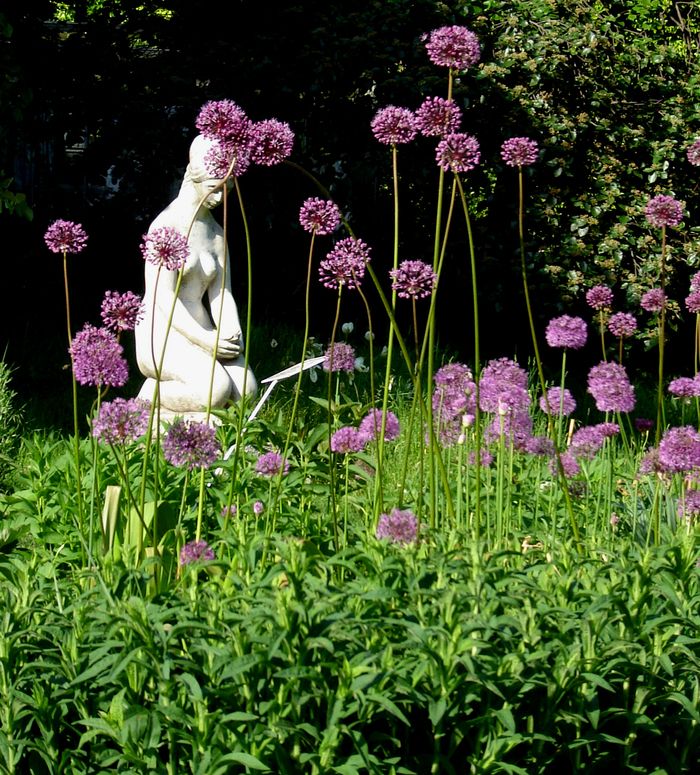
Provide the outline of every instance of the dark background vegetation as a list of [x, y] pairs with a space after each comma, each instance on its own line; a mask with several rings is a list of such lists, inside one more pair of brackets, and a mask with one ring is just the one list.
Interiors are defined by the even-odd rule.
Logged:
[[[592, 3], [581, 0], [448, 1], [410, 0], [267, 2], [256, 0], [215, 0], [206, 4], [184, 0], [95, 0], [64, 3], [26, 0], [0, 12], [0, 226], [4, 251], [0, 341], [21, 395], [55, 403], [68, 385], [61, 260], [43, 246], [44, 229], [57, 217], [82, 222], [90, 236], [87, 251], [69, 260], [74, 328], [97, 321], [104, 290], [142, 290], [141, 236], [178, 187], [199, 108], [209, 99], [235, 99], [255, 121], [274, 116], [289, 123], [297, 135], [292, 161], [315, 174], [345, 211], [357, 235], [370, 244], [380, 277], [391, 264], [390, 152], [374, 140], [368, 127], [376, 110], [391, 103], [416, 109], [426, 95], [445, 93], [447, 72], [429, 63], [421, 36], [440, 25], [458, 23], [474, 29], [482, 43], [482, 64], [459, 77], [454, 96], [464, 110], [464, 129], [480, 138], [483, 164], [468, 179], [475, 210], [484, 357], [530, 355], [518, 263], [515, 173], [500, 162], [499, 147], [508, 136], [528, 135], [543, 148], [541, 163], [528, 170], [528, 259], [540, 326], [554, 313], [589, 314], [583, 301], [586, 288], [602, 280], [615, 287], [618, 309], [633, 310], [641, 292], [655, 284], [659, 237], [645, 224], [642, 209], [650, 195], [669, 192], [688, 203], [685, 225], [671, 234], [671, 290], [682, 303], [689, 274], [700, 267], [699, 170], [686, 163], [685, 149], [700, 133], [700, 80], [697, 72], [700, 20], [696, 4], [661, 0]], [[260, 335], [251, 358], [274, 370], [274, 358], [264, 339], [278, 329], [295, 330], [303, 324], [303, 288], [308, 240], [296, 221], [302, 200], [319, 192], [295, 167], [250, 170], [241, 180], [253, 237], [253, 322]], [[432, 142], [424, 139], [400, 150], [403, 258], [431, 258], [437, 176]], [[464, 225], [456, 221], [440, 305], [441, 347], [463, 359], [471, 359], [470, 277]], [[329, 338], [333, 293], [314, 287], [312, 331], [322, 342]], [[691, 329], [672, 316], [677, 330], [668, 354], [690, 364]], [[234, 262], [243, 255], [240, 223], [231, 228], [236, 297], [242, 300], [247, 279]], [[349, 305], [343, 317], [364, 331], [362, 311]], [[639, 363], [645, 368], [644, 342], [638, 343]], [[590, 367], [596, 342], [581, 363]]]

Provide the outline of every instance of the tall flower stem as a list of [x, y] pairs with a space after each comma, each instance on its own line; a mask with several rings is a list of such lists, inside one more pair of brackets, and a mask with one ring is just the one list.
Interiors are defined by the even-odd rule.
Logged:
[[[658, 332], [658, 351], [659, 355], [658, 366], [657, 407], [657, 415], [655, 432], [657, 446], [661, 437], [662, 429], [665, 424], [665, 414], [663, 396], [664, 366], [665, 334], [666, 302], [664, 297], [659, 315]], [[661, 226], [661, 247], [660, 276], [659, 281], [661, 290], [665, 292], [665, 284], [666, 226]]]
[[[339, 552], [339, 539], [337, 506], [335, 488], [335, 457], [331, 447], [331, 439], [333, 431], [332, 398], [333, 374], [333, 354], [337, 329], [339, 321], [343, 285], [339, 284], [335, 316], [333, 324], [329, 349], [327, 402], [328, 434], [329, 478], [331, 509], [334, 543], [335, 552]], [[381, 476], [379, 465], [377, 475]]]
[[72, 343], [70, 301], [67, 262], [67, 250], [63, 249], [62, 253], [63, 257], [63, 270], [66, 316], [67, 334], [71, 364], [72, 393], [74, 431], [74, 449], [77, 485], [76, 489], [78, 516], [78, 521], [81, 530], [83, 529], [84, 513], [82, 494], [82, 477], [80, 457], [80, 445], [77, 392], [77, 381], [75, 375], [74, 362], [72, 352]]

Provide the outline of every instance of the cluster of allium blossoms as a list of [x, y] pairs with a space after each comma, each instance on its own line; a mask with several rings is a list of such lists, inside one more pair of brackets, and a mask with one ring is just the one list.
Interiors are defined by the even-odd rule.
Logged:
[[506, 358], [500, 358], [489, 362], [483, 370], [479, 384], [479, 399], [481, 411], [501, 414], [506, 406], [511, 410], [526, 409], [531, 402], [527, 391], [528, 381], [527, 372], [514, 361]]
[[370, 259], [370, 248], [361, 240], [352, 237], [348, 237], [338, 242], [319, 265], [319, 274], [321, 283], [326, 287], [332, 289], [337, 289], [344, 286], [350, 289], [357, 288], [364, 277], [367, 263]]
[[640, 301], [640, 305], [645, 311], [652, 312], [660, 312], [665, 306], [667, 297], [665, 293], [662, 289], [651, 289], [643, 294]]
[[596, 425], [580, 427], [572, 436], [569, 448], [570, 452], [577, 458], [592, 459], [595, 455], [602, 447], [606, 439], [619, 433], [620, 429], [618, 425], [614, 423], [601, 423]]
[[330, 447], [331, 451], [337, 454], [346, 454], [357, 453], [364, 449], [367, 442], [366, 437], [356, 428], [349, 426], [344, 426], [333, 433], [330, 440]]
[[672, 395], [679, 398], [687, 398], [700, 397], [700, 374], [693, 378], [685, 377], [677, 378], [671, 381], [668, 386], [668, 392]]
[[275, 451], [269, 451], [260, 455], [257, 460], [255, 466], [256, 473], [265, 476], [273, 476], [282, 472], [287, 475], [289, 469], [289, 462], [284, 459], [281, 454]]
[[44, 236], [45, 242], [49, 250], [55, 253], [76, 254], [80, 253], [86, 246], [88, 237], [85, 231], [81, 225], [74, 222], [59, 219], [50, 224]]
[[695, 489], [685, 490], [685, 492], [682, 499], [678, 501], [677, 510], [677, 515], [679, 519], [691, 520], [700, 514], [700, 490]]
[[275, 119], [267, 119], [254, 124], [251, 134], [251, 143], [252, 147], [251, 158], [254, 163], [265, 166], [272, 166], [280, 163], [291, 154], [294, 140], [294, 134], [288, 124]]
[[425, 45], [429, 58], [434, 64], [461, 70], [465, 70], [478, 63], [480, 56], [480, 45], [477, 36], [467, 28], [459, 25], [439, 27], [431, 32]]
[[516, 137], [505, 140], [501, 147], [501, 156], [503, 160], [508, 166], [517, 167], [529, 166], [535, 163], [538, 158], [538, 146], [537, 142], [526, 137]]
[[665, 195], [657, 195], [648, 201], [644, 213], [647, 221], [653, 226], [659, 228], [670, 226], [677, 226], [682, 221], [683, 215], [683, 204], [671, 196]]
[[107, 291], [101, 305], [101, 317], [105, 327], [112, 332], [117, 333], [133, 330], [143, 315], [143, 302], [140, 296], [130, 291], [123, 293]]
[[533, 434], [533, 423], [526, 406], [523, 405], [523, 399], [521, 396], [516, 403], [511, 404], [501, 403], [501, 410], [491, 421], [485, 430], [484, 437], [487, 442], [497, 441], [503, 439], [515, 449], [521, 451], [526, 451]]
[[120, 445], [137, 439], [147, 433], [150, 417], [150, 404], [143, 400], [136, 398], [129, 399], [117, 398], [112, 401], [101, 404], [98, 414], [93, 423], [92, 434], [97, 440], [105, 444]]
[[542, 395], [539, 400], [539, 406], [543, 412], [556, 416], [567, 416], [574, 413], [576, 406], [576, 402], [569, 390], [564, 387], [563, 392], [560, 387], [552, 387], [547, 392], [546, 398]]
[[324, 359], [322, 366], [324, 371], [340, 372], [341, 371], [350, 373], [355, 370], [355, 350], [351, 345], [341, 342], [336, 342], [324, 352]]
[[243, 109], [231, 100], [219, 100], [206, 102], [201, 108], [196, 120], [195, 125], [201, 134], [208, 139], [226, 142], [245, 143], [249, 139], [252, 123]]
[[439, 167], [446, 172], [465, 173], [474, 169], [480, 163], [480, 154], [479, 143], [475, 137], [462, 133], [453, 133], [445, 136], [438, 145], [436, 151], [436, 159]]
[[587, 326], [584, 320], [579, 317], [574, 317], [567, 315], [564, 315], [550, 320], [546, 328], [545, 337], [549, 346], [555, 348], [580, 349], [585, 345], [587, 337]]
[[166, 226], [157, 228], [143, 236], [141, 250], [144, 260], [154, 265], [170, 271], [179, 271], [185, 264], [190, 252], [186, 236], [173, 227]]
[[392, 542], [402, 545], [407, 545], [416, 541], [418, 532], [418, 521], [416, 516], [409, 510], [402, 510], [395, 508], [388, 514], [381, 514], [378, 523], [375, 536], [379, 539], [387, 539]]
[[601, 362], [596, 366], [592, 367], [588, 376], [588, 392], [594, 397], [597, 409], [604, 412], [631, 412], [636, 402], [634, 388], [629, 381], [625, 368], [620, 364], [613, 362]]
[[685, 304], [686, 308], [690, 313], [695, 314], [700, 314], [700, 291], [692, 291], [685, 299]]
[[206, 423], [195, 422], [178, 419], [169, 427], [164, 436], [162, 446], [165, 459], [173, 465], [191, 470], [202, 467], [210, 467], [220, 456], [220, 446], [216, 438], [216, 430]]
[[70, 352], [76, 381], [83, 385], [93, 385], [99, 387], [119, 387], [125, 384], [128, 377], [128, 365], [123, 355], [123, 348], [119, 343], [114, 335], [105, 328], [98, 328], [87, 323], [82, 330], [75, 335], [70, 348]]
[[658, 461], [666, 472], [673, 473], [690, 472], [700, 468], [700, 434], [693, 426], [671, 427], [664, 434], [659, 444], [658, 451]]
[[689, 146], [686, 152], [688, 161], [695, 166], [700, 166], [700, 138], [698, 138]]
[[613, 292], [609, 287], [602, 285], [598, 285], [588, 290], [586, 294], [586, 301], [591, 308], [597, 310], [607, 309], [611, 307], [613, 300]]
[[461, 111], [454, 101], [438, 96], [428, 96], [415, 113], [418, 130], [425, 136], [435, 136], [442, 137], [449, 134], [458, 132], [462, 117]]
[[207, 561], [211, 561], [215, 559], [215, 555], [213, 549], [203, 540], [198, 541], [192, 541], [185, 544], [180, 551], [179, 562], [181, 566], [183, 566], [198, 562]]
[[[378, 439], [381, 433], [384, 415], [381, 409], [374, 408], [369, 410], [361, 422], [359, 428], [359, 432], [364, 437], [367, 442]], [[392, 441], [398, 438], [400, 431], [400, 425], [397, 416], [392, 412], [387, 409], [385, 422], [384, 441]]]
[[471, 371], [468, 366], [460, 363], [451, 363], [440, 368], [434, 375], [434, 382], [435, 386], [432, 397], [433, 416], [434, 424], [440, 442], [445, 446], [450, 446], [456, 443], [463, 432], [464, 425], [473, 422], [476, 410], [476, 401], [475, 397], [476, 387]]
[[638, 326], [636, 318], [632, 314], [621, 312], [612, 315], [608, 322], [608, 330], [615, 336], [619, 338], [626, 338], [632, 336], [636, 331]]
[[406, 144], [412, 141], [419, 132], [417, 117], [410, 109], [394, 106], [388, 106], [378, 111], [371, 122], [371, 129], [378, 142], [388, 145]]
[[389, 274], [392, 280], [392, 289], [402, 298], [420, 299], [430, 296], [437, 281], [437, 275], [429, 264], [419, 260], [407, 260], [402, 262], [397, 269], [390, 270]]
[[337, 230], [341, 222], [341, 214], [337, 205], [332, 200], [326, 200], [316, 197], [312, 197], [305, 200], [300, 210], [299, 217], [300, 224], [305, 231], [318, 235], [327, 235]]

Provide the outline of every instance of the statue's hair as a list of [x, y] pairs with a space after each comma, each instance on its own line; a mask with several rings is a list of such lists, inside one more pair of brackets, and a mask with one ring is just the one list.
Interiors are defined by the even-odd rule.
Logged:
[[194, 139], [190, 146], [189, 155], [189, 163], [185, 171], [183, 183], [200, 183], [213, 177], [207, 170], [204, 161], [206, 154], [216, 141], [207, 138], [202, 135], [197, 135]]

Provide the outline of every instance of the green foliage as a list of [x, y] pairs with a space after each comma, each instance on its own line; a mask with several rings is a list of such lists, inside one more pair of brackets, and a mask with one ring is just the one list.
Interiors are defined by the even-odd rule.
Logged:
[[0, 360], [0, 493], [9, 486], [20, 444], [20, 431], [22, 424], [22, 412], [18, 404], [17, 395], [11, 386], [12, 370], [4, 360]]

